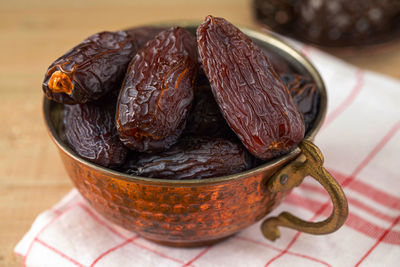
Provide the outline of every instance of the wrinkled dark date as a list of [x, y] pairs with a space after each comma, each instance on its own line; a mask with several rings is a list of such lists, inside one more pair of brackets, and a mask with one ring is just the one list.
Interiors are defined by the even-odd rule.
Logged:
[[219, 109], [218, 105], [215, 100], [212, 93], [210, 86], [201, 86], [196, 88], [193, 102], [192, 107], [187, 120], [187, 125], [184, 132], [184, 135], [202, 136], [215, 137], [222, 137], [226, 139], [230, 139], [236, 138], [236, 136], [229, 127], [226, 122]]
[[304, 76], [292, 74], [284, 74], [280, 76], [283, 82], [284, 82], [300, 111], [303, 117], [304, 123], [307, 132], [310, 129], [318, 113], [320, 95], [315, 83], [309, 78]]
[[115, 90], [119, 90], [127, 68], [130, 61], [137, 52], [136, 46], [129, 35], [122, 31], [117, 32], [103, 32], [92, 35], [76, 46], [59, 58], [48, 68], [42, 85], [44, 93], [48, 98], [61, 103], [73, 104], [80, 103], [84, 103], [98, 99], [109, 92]]
[[306, 42], [329, 47], [346, 47], [350, 48], [357, 47], [358, 49], [364, 46], [392, 41], [398, 38], [399, 30], [400, 1], [396, 0], [383, 0], [379, 1], [373, 0], [344, 1], [346, 0], [325, 1], [267, 0], [253, 0], [253, 5], [254, 15], [257, 21], [267, 26], [270, 30], [302, 40]]
[[270, 51], [263, 49], [263, 51], [276, 73], [277, 72], [278, 74], [289, 73], [294, 73], [294, 71], [290, 65], [283, 59], [278, 55]]
[[139, 49], [143, 47], [146, 43], [152, 39], [158, 34], [162, 31], [168, 29], [164, 27], [163, 27], [141, 26], [143, 27], [136, 27], [125, 30], [125, 31], [133, 40], [136, 44], [138, 48]]
[[197, 52], [195, 39], [190, 33], [180, 27], [175, 27], [162, 32], [144, 46], [133, 59], [127, 72], [118, 100], [116, 120], [118, 132], [122, 142], [131, 149], [142, 152], [151, 152], [160, 151], [169, 147], [175, 143], [185, 127], [187, 115], [193, 99], [194, 82], [197, 74]]
[[262, 50], [254, 44], [252, 40], [238, 29], [224, 19], [208, 16], [203, 24], [198, 27], [197, 36], [199, 51], [205, 72], [211, 83], [211, 88], [222, 113], [229, 125], [252, 154], [261, 159], [266, 160], [287, 153], [297, 145], [304, 137], [304, 123], [301, 115], [287, 89], [271, 66]]
[[123, 164], [125, 161], [128, 149], [122, 143], [118, 137], [115, 125], [115, 101], [111, 101], [106, 104], [104, 100], [99, 103], [90, 102], [92, 103], [69, 105], [65, 105], [64, 114], [65, 136], [70, 147], [80, 156], [90, 161], [105, 167], [117, 167]]
[[199, 179], [227, 175], [243, 171], [252, 167], [252, 157], [241, 144], [218, 138], [211, 139], [209, 138], [201, 138], [190, 137], [182, 139], [168, 150], [155, 155], [144, 153], [132, 156], [123, 167], [123, 171], [131, 175], [155, 178], [170, 179]]

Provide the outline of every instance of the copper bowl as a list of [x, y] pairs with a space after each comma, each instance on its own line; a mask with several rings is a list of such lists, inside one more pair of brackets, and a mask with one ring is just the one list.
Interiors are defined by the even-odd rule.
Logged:
[[[296, 70], [313, 78], [318, 87], [321, 96], [318, 114], [313, 126], [306, 135], [304, 140], [294, 151], [253, 169], [232, 175], [199, 180], [171, 180], [148, 178], [129, 175], [100, 166], [81, 158], [70, 149], [63, 140], [63, 106], [44, 98], [44, 117], [50, 136], [57, 146], [66, 170], [80, 193], [92, 206], [97, 211], [109, 220], [150, 240], [167, 245], [189, 247], [210, 244], [234, 234], [259, 220], [280, 204], [293, 187], [301, 183], [305, 176], [311, 175], [325, 187], [331, 196], [334, 206], [331, 216], [323, 222], [315, 223], [303, 221], [285, 212], [277, 217], [267, 219], [262, 225], [262, 231], [267, 238], [273, 240], [281, 235], [277, 226], [281, 225], [313, 234], [325, 234], [337, 230], [344, 222], [347, 216], [347, 204], [346, 199], [339, 185], [322, 166], [323, 158], [318, 149], [311, 142], [321, 125], [325, 116], [327, 104], [327, 96], [324, 84], [317, 71], [308, 60], [288, 45], [275, 37], [244, 28], [240, 28], [260, 46], [282, 57]], [[195, 24], [174, 23], [163, 26], [178, 24], [194, 33], [196, 28]]]

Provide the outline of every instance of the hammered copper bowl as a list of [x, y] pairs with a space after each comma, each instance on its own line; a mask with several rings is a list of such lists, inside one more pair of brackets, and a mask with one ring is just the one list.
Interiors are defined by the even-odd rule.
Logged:
[[[272, 36], [241, 28], [249, 36], [260, 46], [281, 56], [299, 72], [312, 77], [320, 91], [321, 97], [318, 115], [312, 128], [306, 135], [305, 139], [294, 151], [248, 171], [232, 175], [199, 180], [171, 180], [147, 178], [128, 175], [94, 164], [79, 157], [64, 143], [62, 118], [63, 105], [44, 99], [44, 117], [51, 137], [57, 146], [66, 170], [81, 194], [92, 206], [97, 211], [109, 220], [150, 240], [167, 245], [188, 247], [209, 244], [230, 236], [261, 219], [282, 202], [293, 187], [301, 183], [305, 176], [310, 175], [317, 179], [330, 193], [334, 207], [332, 214], [327, 220], [319, 223], [311, 223], [303, 221], [287, 213], [283, 213], [278, 217], [267, 219], [262, 226], [262, 231], [267, 238], [273, 240], [280, 235], [277, 225], [281, 225], [313, 234], [325, 234], [337, 230], [344, 222], [347, 216], [347, 202], [339, 185], [322, 166], [323, 158], [319, 151], [311, 142], [321, 125], [326, 112], [327, 98], [325, 87], [320, 76], [310, 62], [288, 45]], [[194, 33], [196, 28], [193, 24], [178, 23]]]

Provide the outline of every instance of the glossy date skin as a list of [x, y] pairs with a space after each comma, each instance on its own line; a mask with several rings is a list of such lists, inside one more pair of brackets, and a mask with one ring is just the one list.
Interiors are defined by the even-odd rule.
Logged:
[[45, 95], [50, 99], [60, 103], [69, 104], [84, 103], [96, 100], [110, 92], [115, 90], [119, 90], [129, 63], [137, 51], [136, 45], [128, 34], [122, 31], [115, 32], [103, 32], [97, 33], [89, 37], [56, 60], [47, 70], [42, 86]]
[[162, 31], [168, 29], [164, 27], [143, 26], [139, 27], [136, 27], [125, 30], [126, 33], [130, 36], [137, 46], [138, 49], [142, 48], [147, 42], [151, 40], [158, 34]]
[[152, 152], [161, 151], [168, 148], [176, 142], [185, 127], [187, 117], [193, 98], [193, 93], [198, 64], [197, 60], [198, 56], [195, 39], [189, 32], [179, 27], [173, 27], [162, 32], [144, 46], [133, 59], [127, 72], [119, 97], [117, 106], [116, 123], [119, 135], [122, 142], [131, 149], [142, 152]]
[[283, 59], [278, 55], [270, 51], [264, 49], [263, 51], [268, 60], [273, 67], [276, 73], [280, 74], [289, 73], [293, 73], [295, 72], [291, 66]]
[[[78, 155], [92, 162], [102, 166], [114, 168], [122, 165], [125, 161], [128, 150], [119, 139], [115, 125], [115, 101], [108, 101], [104, 100], [99, 102], [71, 105], [65, 105], [64, 114], [65, 136], [68, 144]], [[111, 99], [116, 100], [112, 96]]]
[[195, 89], [194, 97], [191, 109], [187, 120], [187, 124], [183, 134], [186, 135], [198, 136], [219, 137], [231, 140], [233, 139], [237, 139], [236, 135], [235, 135], [227, 124], [219, 109], [218, 105], [215, 100], [212, 93], [210, 85], [203, 85]]
[[263, 160], [267, 160], [289, 152], [304, 138], [304, 123], [301, 115], [287, 89], [268, 61], [263, 51], [247, 36], [225, 19], [208, 16], [203, 24], [197, 28], [197, 37], [199, 52], [205, 72], [210, 82], [213, 93], [222, 113], [228, 124], [237, 135], [248, 150], [255, 156]]
[[282, 74], [281, 78], [287, 87], [297, 106], [302, 114], [306, 130], [306, 132], [311, 128], [316, 117], [318, 113], [320, 97], [320, 95], [315, 83], [309, 78], [304, 76], [293, 74]]
[[157, 154], [133, 154], [123, 166], [122, 171], [132, 175], [155, 178], [168, 179], [176, 179], [180, 180], [187, 179], [199, 179], [234, 174], [248, 169], [252, 167], [253, 161], [252, 157], [240, 143], [236, 143], [219, 138], [212, 138], [188, 137], [182, 139], [168, 150]]

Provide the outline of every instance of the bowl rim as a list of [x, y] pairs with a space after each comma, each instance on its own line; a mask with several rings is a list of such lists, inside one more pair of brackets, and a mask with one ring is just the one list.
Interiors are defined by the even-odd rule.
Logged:
[[[262, 174], [264, 170], [287, 163], [301, 153], [299, 147], [286, 154], [273, 159], [254, 168], [242, 172], [229, 175], [200, 179], [177, 180], [169, 179], [151, 178], [131, 175], [98, 165], [82, 158], [75, 153], [60, 137], [55, 127], [51, 118], [51, 106], [56, 103], [43, 96], [43, 114], [48, 133], [53, 141], [62, 152], [81, 164], [113, 178], [130, 182], [167, 185], [176, 186], [187, 186], [211, 184]], [[327, 105], [327, 94], [325, 85], [319, 73], [310, 61], [306, 57], [296, 50], [290, 45], [272, 33], [264, 33], [245, 27], [237, 27], [252, 39], [266, 43], [278, 50], [287, 55], [286, 59], [297, 64], [302, 66], [312, 78], [316, 84], [320, 94], [319, 111], [312, 127], [306, 134], [304, 139], [312, 141], [318, 131], [321, 127], [326, 115]], [[196, 27], [201, 23], [197, 22], [186, 22], [175, 21], [144, 25], [140, 26], [178, 26], [187, 28]]]

